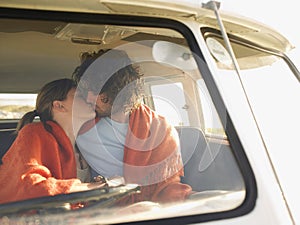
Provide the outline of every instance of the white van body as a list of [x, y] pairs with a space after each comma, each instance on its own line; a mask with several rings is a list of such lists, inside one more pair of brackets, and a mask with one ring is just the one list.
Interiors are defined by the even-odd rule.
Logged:
[[[260, 77], [259, 74], [249, 76], [246, 70], [258, 67], [272, 67], [275, 63], [254, 56], [244, 60], [237, 60], [239, 65], [236, 69], [233, 63], [229, 73], [222, 73], [216, 62], [226, 63], [226, 59], [232, 62], [231, 55], [231, 49], [219, 49], [218, 43], [208, 42], [200, 31], [205, 26], [222, 32], [213, 6], [217, 6], [217, 2], [205, 2], [182, 0], [88, 0], [84, 1], [64, 0], [41, 1], [31, 0], [25, 1], [17, 0], [1, 1], [1, 9], [19, 10], [35, 10], [74, 13], [84, 13], [132, 16], [132, 20], [139, 16], [160, 19], [166, 19], [178, 22], [188, 29], [194, 37], [193, 46], [200, 49], [211, 75], [209, 81], [214, 83], [223, 101], [246, 157], [253, 172], [255, 185], [248, 187], [257, 189], [249, 192], [247, 183], [245, 190], [246, 198], [254, 198], [249, 208], [243, 209], [235, 213], [234, 208], [227, 214], [214, 213], [213, 206], [207, 211], [212, 214], [208, 218], [202, 219], [198, 203], [183, 205], [169, 208], [169, 215], [164, 211], [150, 211], [151, 216], [131, 214], [125, 217], [109, 218], [105, 221], [94, 218], [86, 218], [81, 224], [115, 223], [132, 222], [147, 223], [149, 218], [154, 223], [174, 222], [180, 214], [179, 224], [201, 224], [226, 225], [241, 224], [250, 225], [257, 224], [280, 225], [300, 225], [300, 197], [298, 185], [298, 180], [300, 168], [299, 158], [300, 98], [299, 71], [291, 66], [293, 73], [287, 65], [281, 67], [273, 77], [268, 76]], [[286, 54], [294, 48], [284, 36], [271, 28], [253, 20], [235, 15], [226, 14], [222, 12], [222, 3], [218, 11], [226, 32], [242, 41], [254, 44], [259, 48], [274, 52], [281, 56]], [[166, 53], [166, 57], [170, 56], [168, 52], [160, 53], [159, 55]], [[4, 15], [1, 10], [2, 18], [9, 15]], [[2, 221], [9, 221], [2, 217]], [[238, 206], [243, 206], [242, 201]], [[166, 62], [172, 64], [171, 60]], [[223, 199], [223, 204], [227, 202]]]

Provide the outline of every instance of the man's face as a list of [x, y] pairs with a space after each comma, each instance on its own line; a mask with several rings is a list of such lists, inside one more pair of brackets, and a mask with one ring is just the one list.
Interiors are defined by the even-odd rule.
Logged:
[[98, 117], [100, 117], [111, 116], [111, 112], [112, 106], [111, 102], [105, 93], [100, 94], [96, 94], [91, 91], [88, 91], [87, 97], [86, 101], [93, 106], [96, 112]]

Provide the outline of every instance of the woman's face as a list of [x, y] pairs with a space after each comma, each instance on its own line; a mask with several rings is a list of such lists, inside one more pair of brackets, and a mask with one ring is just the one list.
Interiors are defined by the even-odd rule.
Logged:
[[94, 106], [96, 113], [97, 111], [97, 116], [100, 117], [111, 116], [111, 112], [112, 106], [106, 94], [94, 94], [93, 92], [89, 91], [87, 96], [86, 101], [90, 104]]
[[70, 110], [71, 110], [72, 116], [72, 120], [74, 124], [76, 122], [83, 123], [94, 118], [95, 118], [95, 112], [92, 106], [86, 102], [82, 96], [79, 94], [81, 93], [74, 88], [69, 91], [69, 92], [66, 100]]

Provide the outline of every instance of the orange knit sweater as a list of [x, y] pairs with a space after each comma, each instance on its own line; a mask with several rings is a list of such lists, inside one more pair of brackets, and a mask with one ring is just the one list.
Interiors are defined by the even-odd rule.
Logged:
[[38, 122], [29, 124], [22, 128], [13, 144], [3, 158], [3, 163], [0, 167], [0, 203], [4, 203], [9, 202], [44, 196], [54, 195], [62, 193], [68, 193], [71, 187], [76, 183], [80, 183], [80, 180], [76, 179], [76, 163], [72, 144], [61, 127], [57, 124], [53, 122], [47, 122], [52, 128], [52, 132], [46, 131], [42, 123]]

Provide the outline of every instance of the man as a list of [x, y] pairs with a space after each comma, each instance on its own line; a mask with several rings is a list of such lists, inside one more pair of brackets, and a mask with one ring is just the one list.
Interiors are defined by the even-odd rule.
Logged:
[[124, 205], [140, 201], [146, 201], [165, 202], [185, 200], [191, 194], [191, 186], [180, 183], [180, 176], [183, 176], [183, 166], [180, 153], [178, 136], [176, 130], [161, 116], [142, 103], [142, 96], [143, 82], [138, 69], [134, 67], [126, 52], [121, 50], [111, 49], [105, 51], [101, 50], [97, 53], [83, 55], [81, 66], [76, 68], [72, 78], [78, 83], [79, 90], [86, 96], [86, 102], [94, 105], [97, 117], [92, 123], [86, 124], [77, 140], [77, 144], [81, 153], [91, 167], [92, 176], [100, 175], [106, 177], [123, 176], [127, 183], [136, 183], [141, 185], [141, 193], [125, 200]]

